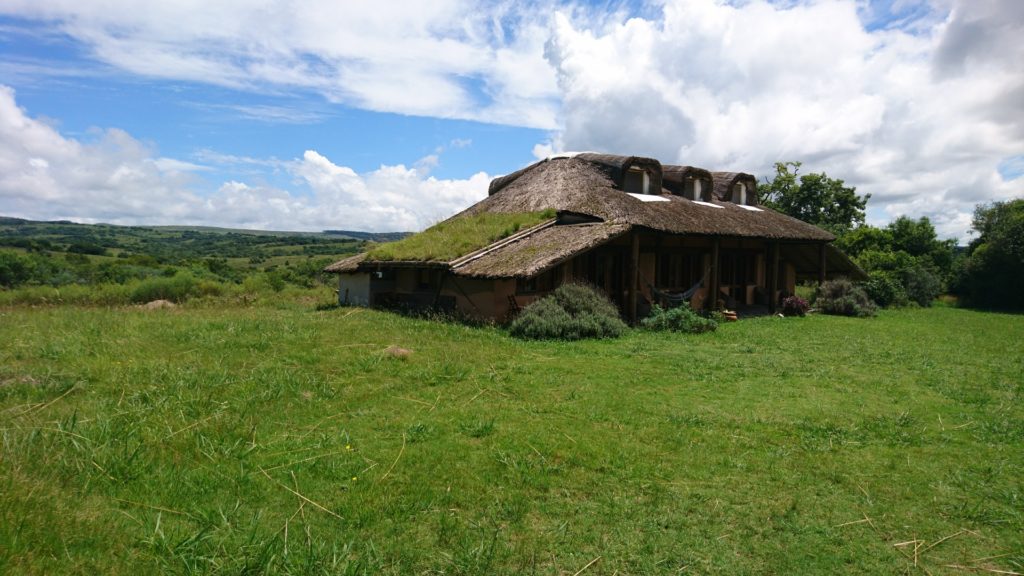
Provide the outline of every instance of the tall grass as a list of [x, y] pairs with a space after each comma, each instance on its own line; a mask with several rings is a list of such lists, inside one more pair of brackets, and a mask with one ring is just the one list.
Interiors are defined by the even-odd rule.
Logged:
[[555, 217], [554, 210], [524, 213], [485, 213], [458, 217], [435, 225], [422, 232], [397, 241], [379, 245], [370, 250], [369, 257], [374, 260], [395, 261], [449, 261], [484, 247], [496, 241]]
[[[942, 308], [880, 311], [872, 320], [813, 315], [800, 320], [768, 318], [731, 323], [699, 336], [631, 330], [617, 341], [521, 342], [492, 327], [473, 328], [351, 308], [316, 311], [314, 304], [282, 303], [288, 288], [263, 304], [242, 307], [204, 298], [171, 314], [134, 308], [15, 307], [0, 312], [0, 573], [343, 574], [577, 574], [771, 573], [776, 574], [961, 574], [952, 564], [982, 570], [1024, 571], [1024, 480], [1024, 317]], [[392, 345], [411, 351], [400, 357], [387, 352]]]

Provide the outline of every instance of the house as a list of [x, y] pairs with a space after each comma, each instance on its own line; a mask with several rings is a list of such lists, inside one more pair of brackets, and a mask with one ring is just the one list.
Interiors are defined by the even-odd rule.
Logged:
[[863, 280], [865, 274], [833, 245], [834, 236], [825, 230], [759, 205], [755, 177], [745, 173], [708, 171], [697, 167], [664, 165], [652, 158], [586, 153], [551, 157], [492, 181], [487, 198], [426, 231], [333, 264], [324, 270], [339, 274], [339, 299], [342, 304], [408, 308], [432, 308], [501, 321], [564, 282], [583, 281], [603, 290], [631, 322], [646, 314], [653, 304], [672, 305], [686, 300], [693, 308], [757, 308], [773, 312], [785, 295], [793, 294], [797, 281], [821, 281], [839, 275]]

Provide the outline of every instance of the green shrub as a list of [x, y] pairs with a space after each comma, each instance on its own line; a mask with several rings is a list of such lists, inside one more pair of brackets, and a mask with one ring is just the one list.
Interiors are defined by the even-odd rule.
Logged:
[[162, 276], [149, 278], [142, 281], [133, 289], [130, 298], [133, 303], [144, 303], [161, 299], [176, 302], [182, 302], [198, 293], [199, 285], [195, 277], [188, 273], [180, 272], [172, 276]]
[[23, 258], [16, 254], [7, 252], [0, 252], [0, 287], [6, 287], [10, 288], [18, 286], [27, 281], [30, 276], [30, 267], [27, 259]]
[[907, 304], [907, 295], [902, 283], [892, 272], [877, 269], [869, 274], [869, 279], [862, 284], [863, 289], [871, 300], [881, 307], [902, 306]]
[[690, 333], [700, 333], [713, 331], [717, 329], [718, 323], [713, 319], [702, 317], [691, 309], [686, 303], [680, 306], [666, 310], [657, 305], [653, 306], [650, 315], [642, 320], [641, 324], [645, 329], [657, 331], [668, 331]]
[[914, 266], [901, 271], [901, 274], [906, 295], [909, 299], [924, 307], [929, 307], [942, 291], [942, 283], [940, 279], [925, 268], [918, 266]]
[[619, 317], [618, 309], [601, 293], [592, 288], [577, 284], [567, 284], [560, 287], [550, 294], [526, 307], [510, 325], [509, 330], [513, 336], [526, 339], [546, 339], [577, 340], [587, 338], [612, 338], [620, 336], [627, 327]]
[[822, 313], [836, 315], [863, 317], [872, 316], [876, 313], [876, 307], [861, 288], [844, 278], [841, 278], [823, 283], [818, 289], [815, 296], [815, 304]]

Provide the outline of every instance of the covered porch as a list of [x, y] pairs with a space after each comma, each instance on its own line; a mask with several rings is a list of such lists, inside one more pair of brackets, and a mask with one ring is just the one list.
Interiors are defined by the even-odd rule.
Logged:
[[517, 282], [516, 296], [524, 305], [564, 282], [581, 281], [602, 289], [622, 310], [623, 317], [634, 323], [646, 315], [654, 304], [669, 308], [687, 302], [692, 308], [708, 310], [723, 309], [738, 310], [742, 315], [771, 314], [776, 312], [785, 297], [794, 294], [797, 281], [824, 281], [829, 278], [843, 276], [858, 278], [863, 273], [839, 251], [826, 242], [774, 240], [770, 239], [670, 234], [641, 229], [634, 229], [536, 276]]

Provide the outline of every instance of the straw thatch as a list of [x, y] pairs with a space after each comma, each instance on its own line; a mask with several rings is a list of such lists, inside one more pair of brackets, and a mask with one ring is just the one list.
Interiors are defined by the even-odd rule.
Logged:
[[[833, 235], [817, 227], [756, 204], [756, 181], [752, 175], [734, 172], [714, 172], [687, 166], [662, 165], [656, 160], [642, 157], [586, 153], [545, 159], [491, 182], [488, 197], [448, 220], [484, 213], [519, 213], [557, 210], [559, 221], [531, 229], [454, 260], [433, 265], [448, 267], [456, 275], [484, 278], [530, 277], [635, 228], [672, 234], [766, 239], [788, 243], [787, 256], [797, 262], [798, 271], [817, 271], [817, 245], [834, 240]], [[362, 253], [326, 267], [325, 272], [345, 273], [413, 263], [372, 262]], [[650, 178], [649, 194], [628, 194], [623, 191], [623, 180], [631, 168], [644, 170]], [[827, 257], [829, 270], [844, 271], [858, 278], [859, 269], [834, 247], [829, 246]], [[701, 179], [703, 201], [693, 201], [680, 195], [685, 192], [685, 182]], [[747, 185], [748, 207], [731, 202], [733, 185], [739, 181]]]
[[349, 273], [356, 272], [358, 269], [360, 264], [365, 260], [368, 255], [367, 253], [362, 253], [357, 255], [349, 257], [334, 263], [324, 268], [324, 272], [333, 273]]
[[663, 187], [674, 195], [689, 197], [692, 191], [693, 181], [701, 181], [701, 189], [700, 200], [706, 201], [710, 199], [713, 192], [713, 178], [710, 172], [701, 168], [689, 166], [662, 165]]
[[712, 174], [714, 181], [714, 199], [725, 202], [734, 202], [733, 193], [734, 185], [738, 183], [742, 183], [746, 185], [748, 205], [757, 205], [757, 196], [756, 192], [757, 182], [755, 177], [749, 174], [738, 172], [713, 172]]
[[546, 227], [489, 251], [452, 263], [452, 270], [456, 275], [483, 278], [505, 278], [516, 277], [529, 278], [560, 264], [578, 254], [611, 240], [628, 231], [631, 227], [625, 224], [593, 223], [589, 224], [563, 225]]
[[461, 213], [472, 214], [482, 212], [530, 212], [547, 209], [591, 215], [607, 222], [630, 224], [672, 234], [711, 235], [786, 240], [833, 241], [833, 235], [817, 227], [764, 207], [752, 210], [718, 200], [702, 203], [692, 201], [664, 191], [658, 198], [665, 201], [646, 202], [622, 191], [610, 172], [603, 168], [613, 163], [596, 164], [586, 159], [587, 154], [569, 158], [552, 159], [534, 164], [485, 199]]
[[[798, 280], [816, 280], [819, 276], [820, 258], [819, 245], [809, 244], [783, 244], [780, 248], [780, 255], [793, 264]], [[831, 244], [827, 244], [825, 248], [826, 254], [826, 269], [830, 277], [838, 274], [846, 276], [852, 280], [863, 281], [868, 279], [868, 275], [841, 251]]]

